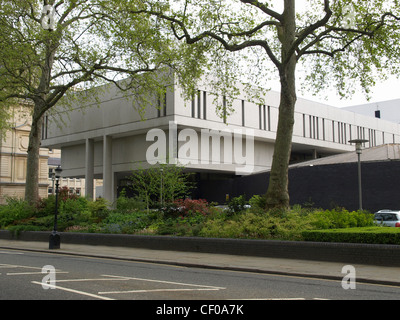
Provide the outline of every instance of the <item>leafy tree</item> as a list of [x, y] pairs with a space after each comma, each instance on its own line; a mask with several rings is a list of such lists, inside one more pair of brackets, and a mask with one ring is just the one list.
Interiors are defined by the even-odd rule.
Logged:
[[159, 164], [147, 169], [139, 168], [133, 171], [131, 176], [129, 177], [132, 182], [132, 190], [137, 193], [138, 197], [145, 201], [147, 209], [154, 204], [159, 203], [162, 205], [173, 202], [176, 199], [183, 198], [187, 196], [193, 186], [189, 179], [190, 174], [184, 172], [182, 167], [177, 165]]
[[[195, 77], [199, 76], [197, 67], [205, 64], [202, 53], [203, 44], [198, 50], [178, 42], [173, 37], [163, 34], [160, 27], [161, 23], [143, 16], [133, 16], [114, 9], [119, 2], [115, 0], [1, 0], [0, 8], [0, 129], [6, 129], [10, 106], [28, 102], [32, 112], [32, 125], [29, 140], [25, 199], [31, 203], [38, 201], [38, 178], [39, 156], [44, 115], [50, 113], [54, 106], [67, 106], [99, 91], [86, 89], [85, 94], [79, 94], [82, 90], [106, 83], [112, 83], [125, 91], [133, 88], [137, 91], [146, 90], [159, 93], [165, 89], [160, 72], [156, 77], [153, 73], [168, 67], [178, 74], [183, 81], [188, 81], [191, 76]], [[190, 68], [192, 72], [185, 72], [186, 67]], [[118, 81], [127, 77], [127, 81]]]
[[[296, 69], [301, 63], [308, 72], [302, 81], [304, 87], [316, 92], [333, 84], [342, 95], [348, 95], [361, 86], [367, 95], [372, 86], [376, 75], [384, 77], [388, 74], [398, 74], [399, 69], [400, 7], [398, 1], [375, 0], [371, 1], [327, 0], [292, 0], [272, 1], [244, 0], [219, 1], [209, 0], [186, 0], [166, 1], [142, 0], [140, 6], [127, 8], [131, 14], [143, 13], [150, 14], [169, 21], [173, 32], [177, 38], [191, 44], [213, 41], [218, 52], [244, 53], [250, 62], [245, 69], [247, 81], [253, 75], [264, 79], [270, 79], [271, 71], [278, 76], [281, 86], [281, 96], [276, 141], [267, 197], [267, 208], [285, 208], [289, 206], [288, 182], [288, 168], [291, 151], [295, 105], [297, 100], [296, 77]], [[300, 2], [307, 8], [302, 11], [296, 6]]]

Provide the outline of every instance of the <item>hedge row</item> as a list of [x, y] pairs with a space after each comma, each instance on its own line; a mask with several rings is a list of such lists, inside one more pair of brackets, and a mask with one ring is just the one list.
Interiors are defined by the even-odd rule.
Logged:
[[353, 228], [341, 229], [319, 230], [310, 230], [302, 232], [303, 239], [306, 241], [321, 242], [355, 243], [376, 244], [391, 244], [400, 245], [400, 228], [382, 227], [368, 227], [366, 228]]

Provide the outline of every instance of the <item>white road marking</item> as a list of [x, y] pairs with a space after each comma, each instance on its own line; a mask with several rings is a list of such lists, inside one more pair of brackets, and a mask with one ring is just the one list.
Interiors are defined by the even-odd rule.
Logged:
[[[103, 300], [116, 300], [114, 299], [97, 295], [82, 291], [72, 289], [58, 286], [59, 285], [55, 285], [45, 284], [51, 289], [56, 289], [74, 293], [91, 297]], [[41, 282], [33, 281], [31, 282], [34, 284], [42, 285], [42, 283]]]
[[[185, 283], [175, 282], [160, 280], [149, 279], [139, 278], [127, 277], [123, 277], [126, 279], [140, 281], [153, 282], [167, 284], [171, 284], [185, 286], [199, 287], [204, 288], [208, 288], [218, 290], [223, 290], [227, 288], [223, 287], [219, 287], [203, 285], [193, 284]], [[101, 276], [110, 277], [114, 277], [118, 278], [120, 276], [107, 275], [103, 275]]]
[[2, 264], [1, 266], [0, 264], [0, 268], [17, 268], [21, 266], [13, 265], [6, 265]]
[[25, 253], [16, 252], [0, 251], [0, 254], [4, 254], [17, 255], [22, 255]]
[[[111, 275], [101, 275], [102, 278], [93, 278], [71, 279], [61, 279], [56, 281], [57, 285], [45, 284], [52, 289], [56, 289], [104, 300], [115, 300], [101, 295], [112, 294], [142, 293], [159, 292], [207, 291], [217, 291], [227, 289], [223, 287], [219, 287], [187, 283], [151, 279], [130, 277]], [[176, 288], [144, 289], [121, 291], [106, 291], [95, 294], [83, 291], [59, 286], [58, 283], [77, 282], [95, 282], [98, 281], [140, 281], [179, 286], [193, 287], [191, 288]], [[6, 264], [0, 264], [0, 268], [7, 269], [16, 269], [20, 268], [25, 269], [33, 269], [32, 271], [20, 272], [11, 272], [5, 274], [9, 276], [30, 275], [36, 275], [43, 274], [42, 269], [43, 268], [26, 266]], [[56, 270], [56, 274], [65, 273], [70, 273], [65, 271]], [[34, 281], [30, 282], [34, 284], [42, 285], [42, 282]], [[41, 270], [39, 271], [33, 271], [35, 270]]]
[[[33, 272], [11, 272], [5, 274], [11, 276], [18, 275], [28, 275], [39, 274], [43, 274], [42, 269], [43, 268], [36, 267], [24, 266], [18, 265], [14, 265], [0, 264], [0, 268], [9, 269], [16, 269], [20, 268], [25, 269], [29, 269], [40, 270], [40, 273], [39, 271]], [[58, 274], [63, 273], [67, 273], [69, 272], [64, 272], [59, 270], [55, 270], [55, 272]]]
[[205, 288], [197, 288], [195, 289], [156, 289], [142, 290], [138, 290], [118, 291], [114, 291], [102, 292], [98, 292], [98, 294], [117, 294], [136, 293], [142, 293], [161, 292], [171, 292], [190, 291], [217, 291], [221, 289]]
[[[27, 275], [42, 274], [42, 275], [45, 273], [39, 272], [22, 272], [18, 273], [7, 273], [6, 275], [12, 276], [17, 275]], [[56, 274], [66, 274], [70, 272], [57, 271], [56, 269]]]
[[20, 268], [33, 269], [40, 270], [43, 268], [35, 267], [26, 266], [16, 265], [0, 264], [0, 268]]
[[111, 279], [107, 278], [95, 278], [89, 279], [91, 278], [73, 279], [69, 279], [57, 280], [57, 282], [79, 282], [96, 281], [117, 281], [130, 280], [128, 279], [123, 277], [120, 277]]
[[[170, 284], [178, 286], [189, 286], [195, 288], [170, 288], [158, 289], [136, 290], [116, 291], [98, 292], [98, 294], [117, 294], [138, 293], [162, 292], [168, 292], [191, 291], [214, 291], [223, 290], [227, 288], [211, 286], [194, 284], [177, 282], [149, 279], [141, 278], [127, 277], [123, 277], [124, 280], [130, 280], [139, 281], [152, 282], [164, 284]], [[108, 275], [101, 275], [105, 277], [109, 277], [117, 279], [121, 278], [120, 276]]]

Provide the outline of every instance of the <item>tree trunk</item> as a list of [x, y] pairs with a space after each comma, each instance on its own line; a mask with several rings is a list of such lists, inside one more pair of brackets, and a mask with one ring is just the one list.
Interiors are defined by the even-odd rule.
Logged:
[[279, 117], [277, 134], [275, 143], [273, 160], [270, 175], [270, 179], [267, 194], [267, 209], [280, 208], [284, 209], [289, 207], [288, 174], [288, 169], [291, 152], [292, 137], [294, 122], [294, 112], [296, 100], [295, 85], [293, 81], [283, 81], [281, 76], [282, 85], [281, 86], [281, 100], [279, 108]]
[[267, 209], [286, 209], [290, 206], [288, 186], [289, 184], [288, 177], [288, 168], [290, 159], [294, 121], [294, 115], [296, 100], [296, 89], [295, 72], [297, 61], [295, 54], [289, 54], [290, 50], [295, 40], [295, 33], [296, 29], [295, 18], [295, 0], [285, 0], [284, 20], [283, 20], [281, 32], [282, 37], [280, 37], [282, 45], [282, 65], [280, 69], [281, 97], [279, 109], [279, 116], [276, 140], [268, 190], [266, 195], [267, 201]]
[[52, 39], [50, 37], [45, 41], [46, 45], [46, 53], [39, 85], [37, 90], [38, 95], [34, 101], [34, 110], [32, 116], [32, 121], [28, 150], [26, 176], [25, 199], [27, 201], [31, 204], [35, 204], [39, 199], [39, 168], [40, 150], [42, 134], [43, 115], [45, 111], [49, 109], [49, 107], [46, 103], [51, 80], [51, 71], [53, 66], [55, 54], [58, 47], [59, 39]]
[[37, 118], [37, 114], [40, 107], [36, 102], [34, 109], [32, 117], [32, 122], [31, 129], [29, 137], [29, 142], [27, 160], [26, 179], [25, 196], [25, 200], [31, 204], [35, 204], [39, 199], [39, 187], [40, 157], [40, 151], [42, 131], [43, 117]]

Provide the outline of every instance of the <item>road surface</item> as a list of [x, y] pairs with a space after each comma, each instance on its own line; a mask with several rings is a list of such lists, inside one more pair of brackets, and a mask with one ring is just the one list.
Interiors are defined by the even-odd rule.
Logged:
[[[167, 301], [174, 300], [174, 305], [178, 308], [177, 301], [202, 301], [202, 303], [192, 307], [192, 312], [212, 313], [208, 305], [204, 307], [204, 301], [212, 302], [218, 300], [230, 301], [230, 311], [238, 313], [245, 311], [239, 307], [247, 300], [400, 300], [400, 287], [368, 284], [357, 284], [355, 289], [344, 290], [341, 281], [307, 278], [303, 277], [271, 275], [257, 273], [182, 267], [162, 264], [134, 262], [109, 259], [71, 256], [67, 255], [0, 249], [0, 300], [146, 300], [157, 301], [149, 312], [162, 313], [175, 311]], [[218, 301], [220, 312], [224, 311], [224, 304]], [[175, 309], [176, 312], [186, 312], [186, 309]]]

